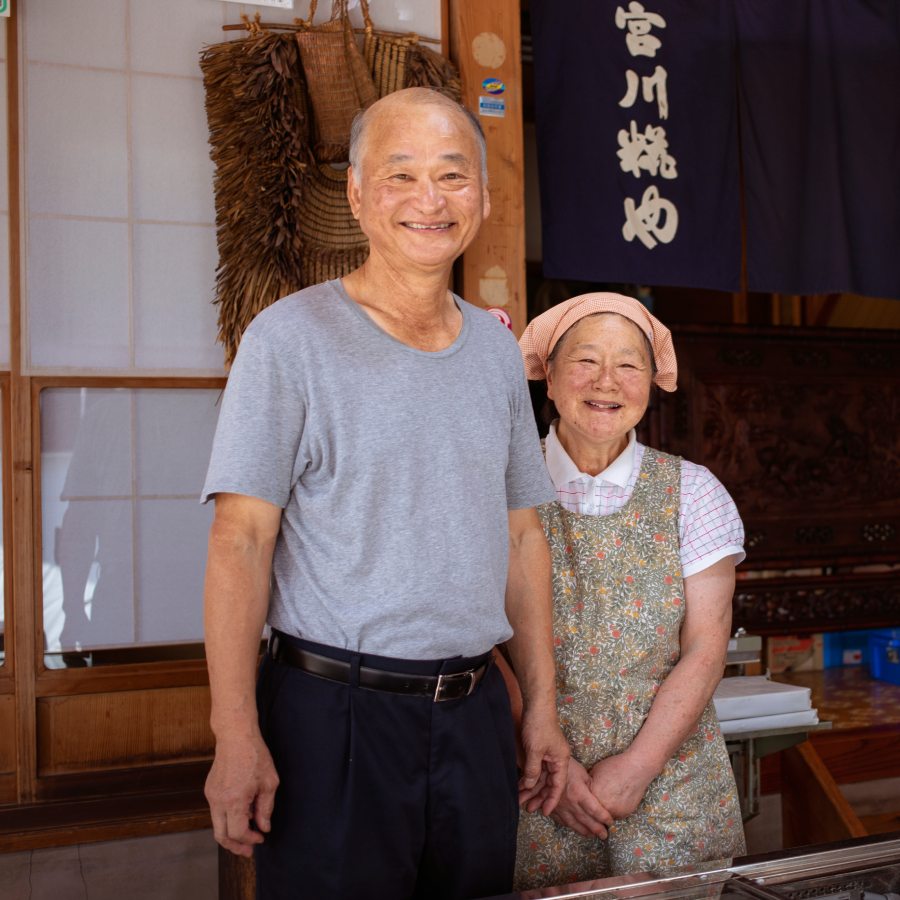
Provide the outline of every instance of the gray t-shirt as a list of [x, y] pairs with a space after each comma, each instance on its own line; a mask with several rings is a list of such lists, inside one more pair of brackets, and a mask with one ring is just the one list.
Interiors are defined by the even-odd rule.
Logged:
[[520, 353], [512, 334], [486, 312], [455, 298], [464, 318], [460, 335], [450, 347], [436, 353], [416, 350], [389, 336], [347, 295], [339, 279], [287, 296], [259, 314], [244, 335], [227, 383], [202, 501], [221, 491], [256, 496], [284, 509], [274, 557], [268, 624], [287, 633], [336, 647], [394, 657], [423, 659], [479, 654], [512, 635], [504, 610], [508, 555], [508, 509], [531, 507], [556, 498], [540, 450]]

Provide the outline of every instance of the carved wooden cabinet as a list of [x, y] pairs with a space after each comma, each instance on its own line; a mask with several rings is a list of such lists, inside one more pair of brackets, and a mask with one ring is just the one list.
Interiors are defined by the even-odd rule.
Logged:
[[673, 329], [679, 367], [679, 389], [673, 394], [657, 394], [645, 424], [650, 443], [707, 466], [724, 482], [737, 503], [745, 523], [747, 553], [735, 598], [735, 624], [758, 633], [892, 625], [900, 620], [900, 331], [829, 330], [734, 327]]

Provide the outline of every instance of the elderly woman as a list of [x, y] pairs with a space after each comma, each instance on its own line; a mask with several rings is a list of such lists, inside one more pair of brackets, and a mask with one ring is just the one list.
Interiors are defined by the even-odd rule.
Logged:
[[723, 672], [730, 627], [735, 565], [743, 559], [743, 527], [733, 502], [718, 480], [704, 467], [638, 444], [634, 429], [647, 409], [652, 382], [665, 391], [675, 391], [677, 368], [670, 332], [636, 300], [616, 294], [594, 293], [572, 298], [531, 321], [520, 342], [529, 379], [547, 378], [547, 392], [558, 413], [545, 442], [546, 461], [559, 499], [538, 509], [552, 551], [558, 712], [573, 753], [565, 796], [550, 819], [539, 814], [540, 797], [529, 800], [520, 823], [516, 882], [520, 889], [647, 871], [742, 854], [745, 848], [735, 782], [710, 697]]

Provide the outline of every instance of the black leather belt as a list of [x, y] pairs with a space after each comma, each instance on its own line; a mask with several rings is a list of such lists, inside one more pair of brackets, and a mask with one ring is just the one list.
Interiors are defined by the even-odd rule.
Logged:
[[[485, 661], [475, 668], [453, 673], [434, 675], [419, 675], [359, 666], [359, 686], [369, 689], [427, 697], [437, 702], [461, 699], [471, 694], [485, 674], [492, 660], [492, 656], [488, 655]], [[280, 633], [273, 631], [269, 640], [269, 654], [275, 661], [286, 664], [317, 676], [341, 683], [350, 683], [352, 665], [349, 661], [332, 658], [296, 646], [284, 639]]]

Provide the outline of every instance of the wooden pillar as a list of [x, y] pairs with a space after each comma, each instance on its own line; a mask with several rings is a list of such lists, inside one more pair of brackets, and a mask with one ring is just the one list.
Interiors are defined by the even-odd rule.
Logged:
[[520, 14], [520, 0], [449, 0], [450, 56], [460, 69], [464, 104], [478, 116], [487, 139], [489, 180], [492, 209], [490, 216], [460, 262], [457, 271], [457, 290], [468, 301], [484, 307], [502, 307], [511, 316], [515, 333], [521, 334], [527, 318], [525, 272], [523, 100], [522, 93]]
[[219, 846], [218, 851], [218, 900], [252, 900], [256, 897], [255, 866], [253, 857], [247, 858], [238, 856]]
[[735, 324], [748, 324], [749, 318], [747, 296], [746, 290], [732, 294], [732, 322]]
[[771, 296], [772, 324], [798, 326], [802, 324], [802, 300], [800, 295], [773, 293]]
[[782, 800], [783, 846], [787, 848], [810, 844], [844, 840], [868, 835], [866, 829], [838, 787], [824, 762], [808, 741], [782, 752]]
[[37, 600], [42, 596], [40, 566], [31, 550], [37, 540], [34, 504], [31, 379], [21, 371], [24, 348], [21, 308], [21, 218], [19, 117], [19, 4], [15, 4], [7, 24], [7, 133], [8, 155], [10, 303], [10, 413], [8, 446], [11, 459], [10, 491], [4, 502], [11, 506], [11, 531], [19, 537], [13, 544], [12, 558], [8, 562], [12, 570], [12, 603], [8, 605], [7, 635], [12, 634], [12, 664], [15, 681], [17, 735], [17, 800], [25, 804], [35, 798], [37, 772], [35, 690], [35, 679], [41, 658], [43, 635], [37, 611]]

